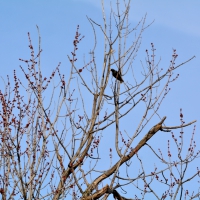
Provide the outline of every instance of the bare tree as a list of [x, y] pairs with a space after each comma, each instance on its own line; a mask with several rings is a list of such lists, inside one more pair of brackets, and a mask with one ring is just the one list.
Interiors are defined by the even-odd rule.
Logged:
[[[126, 199], [146, 199], [151, 197], [155, 199], [193, 199], [199, 196], [199, 188], [195, 191], [188, 191], [186, 185], [188, 181], [192, 184], [197, 184], [200, 171], [198, 167], [187, 176], [185, 175], [192, 163], [199, 159], [194, 137], [195, 127], [192, 132], [189, 148], [184, 144], [184, 129], [196, 121], [184, 123], [182, 109], [180, 113], [181, 124], [174, 126], [165, 125], [166, 116], [160, 117], [159, 109], [170, 88], [170, 84], [177, 79], [178, 75], [174, 74], [177, 68], [181, 67], [194, 58], [194, 56], [178, 65], [174, 64], [178, 56], [175, 49], [172, 53], [172, 57], [168, 69], [163, 69], [159, 67], [160, 60], [156, 61], [154, 43], [151, 44], [151, 50], [146, 50], [146, 60], [140, 67], [135, 68], [134, 63], [140, 46], [143, 33], [150, 24], [145, 25], [146, 16], [140, 20], [136, 26], [132, 26], [129, 21], [130, 7], [130, 0], [121, 2], [117, 1], [116, 8], [111, 6], [110, 16], [106, 16], [104, 9], [104, 1], [102, 0], [102, 8], [103, 24], [87, 17], [94, 34], [94, 46], [89, 55], [88, 61], [81, 63], [77, 56], [78, 49], [83, 38], [78, 25], [73, 43], [74, 49], [68, 57], [70, 69], [62, 74], [60, 62], [49, 78], [42, 72], [40, 58], [42, 54], [39, 31], [39, 49], [36, 54], [32, 44], [30, 34], [28, 34], [30, 51], [31, 55], [30, 59], [19, 59], [28, 67], [20, 66], [26, 81], [22, 81], [14, 70], [14, 87], [9, 77], [4, 82], [5, 88], [0, 90], [0, 100], [1, 104], [0, 119], [1, 154], [0, 165], [1, 170], [0, 177], [0, 192], [3, 200], [12, 199], [80, 199], [84, 200], [101, 199], [114, 198], [119, 200]], [[168, 146], [157, 149], [148, 142], [158, 132], [170, 135]], [[111, 134], [115, 136], [115, 147], [111, 147], [109, 155], [105, 155], [103, 139], [110, 140]], [[147, 154], [152, 153], [155, 159], [147, 167], [144, 163], [145, 159], [140, 153], [144, 146]], [[98, 36], [99, 30], [104, 39], [102, 55], [97, 49], [102, 43]], [[122, 120], [129, 121], [131, 132], [126, 131]], [[98, 55], [103, 58], [103, 63], [97, 62]], [[172, 152], [172, 143], [175, 145], [177, 152]], [[174, 133], [173, 129], [180, 129], [180, 134]], [[167, 156], [162, 153], [166, 148], [168, 152]], [[153, 125], [153, 120], [158, 122]], [[129, 195], [134, 193], [134, 197]]]

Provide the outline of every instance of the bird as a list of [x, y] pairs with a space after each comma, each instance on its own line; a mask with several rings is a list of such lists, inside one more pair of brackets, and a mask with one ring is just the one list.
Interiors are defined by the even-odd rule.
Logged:
[[113, 77], [115, 77], [118, 81], [119, 79], [120, 83], [124, 82], [124, 81], [121, 76], [121, 73], [120, 72], [113, 69], [111, 69]]
[[122, 199], [119, 193], [115, 190], [113, 190], [113, 198], [116, 199]]

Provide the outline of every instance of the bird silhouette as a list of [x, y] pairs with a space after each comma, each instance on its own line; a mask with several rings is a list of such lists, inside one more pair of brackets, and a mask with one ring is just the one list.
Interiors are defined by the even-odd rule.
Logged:
[[121, 73], [120, 72], [113, 69], [111, 69], [113, 77], [115, 77], [118, 81], [119, 79], [120, 83], [124, 82], [124, 81], [121, 76]]

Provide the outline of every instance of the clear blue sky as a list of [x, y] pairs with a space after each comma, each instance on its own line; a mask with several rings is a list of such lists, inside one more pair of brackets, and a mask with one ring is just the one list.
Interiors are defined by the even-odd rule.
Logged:
[[[63, 67], [68, 64], [67, 56], [71, 51], [73, 47], [72, 43], [77, 25], [80, 25], [80, 32], [86, 37], [80, 47], [80, 56], [86, 55], [92, 47], [93, 41], [92, 30], [86, 16], [87, 15], [97, 21], [101, 21], [101, 5], [100, 0], [34, 0], [5, 0], [0, 0], [0, 70], [1, 68], [0, 76], [5, 78], [7, 74], [12, 77], [14, 68], [20, 73], [19, 65], [23, 63], [19, 62], [19, 58], [29, 58], [29, 55], [27, 32], [30, 32], [34, 46], [38, 44], [38, 38], [36, 25], [39, 26], [42, 39], [42, 66], [44, 73], [49, 74], [51, 70], [55, 68], [60, 61]], [[196, 58], [176, 71], [180, 74], [179, 80], [172, 84], [172, 90], [166, 98], [160, 111], [161, 116], [167, 116], [166, 125], [174, 126], [179, 124], [179, 109], [183, 108], [184, 118], [186, 122], [198, 119], [196, 135], [200, 138], [199, 134], [200, 108], [199, 104], [200, 94], [199, 80], [200, 70], [200, 1], [194, 0], [168, 0], [164, 1], [154, 0], [132, 0], [132, 9], [130, 19], [132, 23], [137, 23], [147, 12], [147, 23], [155, 21], [144, 33], [141, 48], [137, 58], [140, 60], [145, 59], [145, 49], [150, 49], [150, 43], [153, 42], [157, 50], [156, 52], [157, 58], [161, 57], [161, 64], [165, 69], [169, 66], [169, 62], [171, 58], [172, 49], [176, 49], [179, 56], [176, 63], [181, 63], [194, 55]], [[106, 12], [109, 12], [109, 1], [105, 0]], [[157, 142], [155, 137], [154, 142]]]

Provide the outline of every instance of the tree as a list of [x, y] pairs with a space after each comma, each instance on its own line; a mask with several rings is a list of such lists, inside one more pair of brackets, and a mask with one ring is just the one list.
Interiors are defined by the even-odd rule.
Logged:
[[[192, 194], [185, 186], [187, 182], [196, 183], [200, 172], [198, 168], [186, 179], [185, 175], [192, 163], [198, 159], [199, 151], [195, 149], [196, 145], [194, 137], [195, 125], [192, 133], [189, 148], [184, 144], [184, 129], [195, 122], [184, 123], [182, 109], [180, 113], [181, 124], [176, 126], [168, 126], [164, 124], [166, 117], [159, 116], [159, 109], [164, 99], [170, 90], [169, 85], [177, 79], [179, 75], [174, 75], [175, 70], [195, 58], [193, 57], [176, 66], [175, 62], [178, 56], [174, 49], [169, 68], [163, 72], [155, 58], [155, 47], [151, 42], [151, 50], [146, 50], [146, 60], [139, 71], [135, 69], [133, 64], [141, 43], [141, 36], [149, 25], [145, 25], [146, 15], [134, 28], [129, 24], [130, 1], [124, 1], [124, 6], [120, 5], [118, 0], [116, 10], [112, 7], [108, 21], [104, 9], [104, 5], [102, 0], [103, 25], [88, 17], [94, 34], [94, 47], [90, 53], [90, 60], [79, 67], [80, 62], [77, 56], [78, 48], [83, 38], [78, 25], [73, 43], [74, 49], [68, 57], [71, 66], [69, 74], [61, 73], [61, 64], [59, 63], [49, 78], [42, 72], [40, 58], [42, 54], [39, 30], [39, 49], [36, 55], [29, 33], [30, 59], [19, 59], [28, 67], [20, 66], [26, 80], [26, 83], [20, 79], [16, 71], [14, 71], [14, 87], [8, 77], [5, 83], [5, 89], [1, 89], [0, 94], [1, 110], [0, 114], [1, 134], [1, 161], [0, 192], [3, 199], [66, 199], [70, 198], [86, 200], [93, 199], [107, 199], [110, 195], [119, 200], [128, 198], [135, 199], [142, 199], [150, 197], [161, 199], [169, 198], [174, 199], [181, 198], [193, 199], [199, 196], [199, 189]], [[167, 132], [171, 137], [167, 146], [157, 151], [150, 143], [151, 138], [159, 132]], [[100, 30], [104, 38], [104, 50], [102, 66], [99, 70], [100, 63], [97, 63], [98, 52], [97, 47], [102, 44], [96, 33]], [[140, 151], [145, 148], [148, 154], [153, 153], [157, 164], [149, 163], [149, 167], [144, 164], [145, 158], [141, 158]], [[110, 140], [110, 135], [114, 132], [115, 147], [110, 147], [109, 157], [105, 154], [103, 140]], [[112, 67], [122, 75], [124, 84], [112, 77], [111, 72]], [[129, 121], [129, 126], [133, 129], [130, 133], [123, 130], [123, 120]], [[134, 196], [129, 196], [130, 192], [124, 195], [123, 191], [131, 184], [134, 189]], [[134, 120], [139, 124], [133, 126], [133, 120], [130, 120], [130, 113], [136, 116]], [[171, 131], [174, 129], [180, 129], [180, 136]], [[178, 151], [171, 153], [172, 142]], [[164, 148], [169, 152], [166, 157], [163, 152]], [[135, 36], [134, 41], [129, 40], [131, 36]], [[133, 113], [139, 108], [139, 113]], [[157, 122], [153, 123], [154, 117]]]

